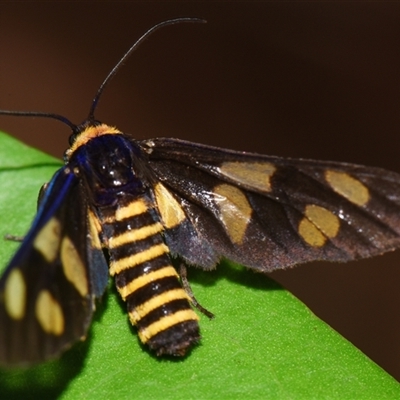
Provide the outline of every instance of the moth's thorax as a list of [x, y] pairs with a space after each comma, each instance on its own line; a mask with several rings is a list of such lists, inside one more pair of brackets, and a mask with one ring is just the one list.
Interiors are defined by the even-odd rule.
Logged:
[[73, 143], [70, 148], [66, 150], [65, 155], [66, 160], [68, 161], [76, 150], [85, 144], [92, 139], [106, 134], [121, 134], [123, 133], [116, 128], [105, 124], [101, 124], [96, 126], [92, 125], [86, 128], [78, 135]]
[[85, 138], [80, 141], [81, 145], [74, 150], [70, 155], [69, 164], [76, 175], [78, 175], [89, 189], [87, 192], [90, 197], [90, 201], [94, 206], [103, 207], [117, 203], [121, 197], [127, 194], [134, 197], [142, 194], [147, 186], [147, 176], [143, 172], [142, 164], [144, 155], [139, 146], [132, 142], [126, 135], [110, 133], [104, 129], [96, 136], [89, 130], [82, 133], [86, 135], [86, 143]]

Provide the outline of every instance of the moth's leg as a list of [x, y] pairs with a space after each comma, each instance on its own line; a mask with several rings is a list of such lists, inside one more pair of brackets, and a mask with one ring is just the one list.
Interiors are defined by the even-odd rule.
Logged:
[[9, 234], [5, 234], [3, 238], [5, 240], [10, 241], [21, 242], [23, 241], [25, 237], [23, 236], [18, 236]]
[[181, 280], [182, 285], [184, 289], [188, 295], [190, 299], [191, 305], [209, 318], [212, 319], [216, 316], [215, 315], [202, 306], [196, 299], [194, 295], [191, 287], [187, 278], [187, 269], [185, 264], [181, 262], [179, 272]]

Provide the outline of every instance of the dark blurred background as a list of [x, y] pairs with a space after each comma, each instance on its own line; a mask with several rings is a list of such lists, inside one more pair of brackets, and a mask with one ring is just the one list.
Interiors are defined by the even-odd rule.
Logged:
[[[399, 139], [400, 115], [400, 3], [286, 2], [277, 3], [155, 2], [105, 3], [1, 2], [0, 7], [0, 109], [45, 111], [61, 113], [77, 124], [86, 117], [91, 100], [103, 78], [132, 43], [151, 26], [166, 19], [185, 16], [206, 18], [209, 24], [186, 24], [165, 28], [147, 40], [131, 58], [104, 93], [97, 111], [97, 118], [141, 139], [164, 136], [175, 137], [225, 147], [274, 155], [343, 161], [378, 166], [400, 172]], [[340, 265], [319, 262], [276, 273], [272, 276], [308, 305], [314, 312], [395, 377], [400, 380], [400, 290], [400, 251], [377, 258]], [[56, 121], [36, 119], [0, 117], [0, 128], [34, 146], [61, 158], [67, 143], [69, 129]]]

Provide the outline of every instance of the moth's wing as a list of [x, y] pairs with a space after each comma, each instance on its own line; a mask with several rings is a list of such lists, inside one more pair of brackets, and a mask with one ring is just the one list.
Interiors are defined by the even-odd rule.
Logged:
[[47, 360], [56, 356], [76, 341], [85, 337], [94, 309], [94, 299], [103, 293], [107, 280], [107, 265], [102, 252], [93, 217], [89, 212], [84, 191], [78, 179], [68, 168], [64, 167], [57, 172], [49, 184], [44, 194], [36, 217], [31, 228], [17, 252], [10, 262], [0, 280], [0, 365], [28, 365]]
[[[172, 251], [182, 256], [190, 263], [209, 268], [222, 256], [259, 270], [269, 271], [313, 260], [346, 261], [380, 254], [400, 247], [400, 175], [380, 169], [344, 163], [294, 159], [287, 159], [221, 149], [178, 140], [161, 138], [140, 143], [148, 155], [151, 168], [167, 193], [171, 194], [179, 206], [173, 207], [165, 214], [183, 211], [178, 223], [166, 225], [166, 239]], [[161, 204], [166, 195], [160, 190], [155, 194]]]

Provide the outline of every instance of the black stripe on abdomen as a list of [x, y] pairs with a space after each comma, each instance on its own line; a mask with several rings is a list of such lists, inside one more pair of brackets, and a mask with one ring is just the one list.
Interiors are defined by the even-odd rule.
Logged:
[[[122, 219], [117, 219], [117, 212], [114, 220], [108, 212], [107, 222], [107, 236], [106, 241], [110, 256], [110, 274], [114, 276], [117, 288], [123, 298], [127, 303], [129, 316], [131, 323], [137, 326], [139, 336], [142, 342], [148, 344], [157, 354], [184, 355], [190, 345], [200, 339], [198, 323], [198, 318], [190, 306], [189, 299], [186, 293], [181, 286], [177, 272], [170, 262], [169, 251], [161, 236], [163, 227], [143, 205], [144, 199], [138, 199], [124, 207]], [[117, 227], [114, 236], [113, 225], [114, 221]]]

